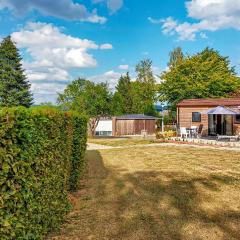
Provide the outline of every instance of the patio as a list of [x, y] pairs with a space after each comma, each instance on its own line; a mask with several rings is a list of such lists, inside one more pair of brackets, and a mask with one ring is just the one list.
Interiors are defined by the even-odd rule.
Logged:
[[240, 98], [224, 98], [214, 99], [208, 98], [210, 99], [190, 99], [184, 100], [177, 105], [177, 114], [178, 136], [177, 141], [186, 141], [199, 143], [203, 144], [214, 145], [226, 145], [228, 146], [235, 145], [239, 147], [240, 135]]
[[173, 137], [168, 140], [180, 143], [192, 144], [203, 145], [207, 145], [219, 147], [232, 147], [234, 148], [239, 147], [240, 149], [240, 141], [235, 141], [227, 139], [225, 139], [217, 140], [217, 137], [212, 136], [208, 136], [208, 137], [195, 138], [191, 138]]
[[201, 122], [201, 115], [206, 115], [208, 120], [207, 129], [205, 123], [205, 130], [203, 131], [204, 127], [202, 123], [197, 126], [185, 127], [180, 127], [178, 132], [180, 137], [181, 138], [177, 140], [184, 140], [188, 139], [188, 141], [195, 142], [203, 142], [209, 144], [218, 144], [222, 145], [223, 142], [228, 145], [230, 145], [234, 142], [240, 141], [240, 134], [238, 131], [234, 131], [233, 122], [234, 124], [234, 119], [239, 113], [238, 111], [222, 106], [217, 106], [217, 107], [196, 113], [193, 114], [198, 114], [193, 120], [197, 122]]

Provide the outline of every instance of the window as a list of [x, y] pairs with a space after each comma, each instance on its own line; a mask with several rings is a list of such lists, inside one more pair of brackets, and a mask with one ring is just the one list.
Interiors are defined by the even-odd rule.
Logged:
[[112, 136], [112, 132], [110, 131], [96, 131], [95, 134], [97, 136]]
[[239, 114], [237, 115], [236, 115], [235, 119], [235, 123], [236, 123], [240, 124], [240, 114]]
[[192, 115], [192, 122], [201, 122], [201, 113], [199, 112], [193, 112]]

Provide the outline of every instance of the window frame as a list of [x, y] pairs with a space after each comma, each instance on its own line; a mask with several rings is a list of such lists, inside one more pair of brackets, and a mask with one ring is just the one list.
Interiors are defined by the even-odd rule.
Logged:
[[[240, 114], [238, 114], [236, 115], [234, 121], [235, 119], [234, 123], [236, 124], [240, 124]], [[239, 120], [237, 120], [237, 115], [239, 118]]]
[[[201, 122], [201, 113], [199, 112], [192, 112], [192, 122]], [[199, 119], [195, 120], [194, 118], [194, 114], [199, 114], [198, 117], [199, 115]]]

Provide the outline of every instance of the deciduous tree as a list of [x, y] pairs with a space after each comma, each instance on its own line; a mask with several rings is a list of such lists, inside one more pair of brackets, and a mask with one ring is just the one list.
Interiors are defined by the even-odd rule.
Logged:
[[89, 118], [89, 128], [93, 136], [96, 128], [101, 117], [105, 117], [110, 116], [111, 112], [111, 100], [112, 96], [108, 87], [107, 83], [94, 83], [85, 79], [77, 79], [67, 86], [63, 93], [58, 95], [58, 102], [64, 110], [74, 110], [86, 114]]
[[171, 68], [176, 66], [184, 59], [184, 55], [181, 48], [179, 47], [176, 48], [172, 51], [169, 53], [169, 58], [170, 58], [168, 63], [168, 67]]
[[137, 83], [135, 83], [135, 87], [132, 90], [136, 92], [132, 94], [138, 95], [137, 98], [141, 101], [133, 103], [137, 108], [137, 104], [140, 104], [142, 111], [142, 113], [149, 114], [153, 114], [154, 112], [154, 104], [156, 100], [156, 80], [153, 73], [152, 66], [152, 61], [149, 59], [144, 59], [139, 62], [136, 66], [137, 79]]
[[221, 56], [218, 52], [213, 49], [206, 48], [201, 52], [193, 56], [189, 56], [178, 62], [174, 68], [170, 68], [170, 70], [165, 72], [161, 75], [162, 84], [160, 84], [159, 92], [161, 101], [167, 101], [174, 109], [178, 102], [184, 99], [197, 98], [207, 98], [226, 97], [231, 93], [236, 91], [240, 86], [240, 78], [236, 76], [234, 69], [230, 66], [230, 62], [228, 58]]

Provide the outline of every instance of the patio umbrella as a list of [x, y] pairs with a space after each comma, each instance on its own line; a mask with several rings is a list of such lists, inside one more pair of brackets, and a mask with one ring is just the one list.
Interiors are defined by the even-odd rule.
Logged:
[[222, 106], [218, 106], [218, 107], [213, 108], [203, 112], [203, 114], [212, 115], [236, 115], [240, 113], [237, 113], [237, 112], [233, 110]]

